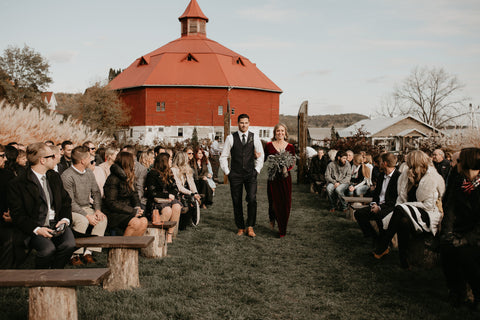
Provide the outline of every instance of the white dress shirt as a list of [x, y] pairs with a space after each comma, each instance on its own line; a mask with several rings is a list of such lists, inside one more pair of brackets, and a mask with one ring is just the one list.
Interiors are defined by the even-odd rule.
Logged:
[[[229, 175], [230, 171], [228, 164], [228, 159], [230, 156], [230, 152], [233, 145], [233, 134], [229, 134], [226, 138], [222, 153], [219, 160], [220, 161], [220, 165], [223, 171], [227, 175]], [[262, 144], [258, 136], [254, 134], [254, 144], [255, 152], [260, 153], [260, 156], [255, 158], [255, 169], [259, 174], [263, 166], [264, 153]], [[242, 139], [242, 135], [245, 134], [248, 141], [249, 130], [245, 132], [238, 132], [240, 138], [240, 142]]]

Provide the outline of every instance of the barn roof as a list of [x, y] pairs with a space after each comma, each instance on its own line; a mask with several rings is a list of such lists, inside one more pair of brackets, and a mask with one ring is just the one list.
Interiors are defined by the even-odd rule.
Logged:
[[[264, 74], [247, 58], [233, 51], [201, 34], [188, 34], [138, 58], [109, 84], [110, 88], [114, 90], [141, 87], [201, 87], [242, 88], [282, 93], [281, 89]], [[201, 18], [208, 20], [201, 10], [196, 0], [192, 0], [184, 13], [179, 19]]]

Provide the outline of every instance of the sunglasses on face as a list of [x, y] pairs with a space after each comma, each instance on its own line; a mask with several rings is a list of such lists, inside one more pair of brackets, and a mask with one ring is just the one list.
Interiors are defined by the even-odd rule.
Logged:
[[91, 160], [90, 163], [90, 164], [94, 164], [95, 162], [95, 160]]
[[92, 151], [97, 149], [94, 147], [90, 147], [89, 150], [93, 150]]
[[5, 158], [6, 157], [5, 153], [1, 154], [0, 153], [0, 157]]
[[51, 158], [55, 158], [55, 154], [51, 154], [53, 155], [49, 155], [42, 158], [46, 159]]
[[191, 155], [193, 154], [193, 152], [189, 152], [186, 154]]

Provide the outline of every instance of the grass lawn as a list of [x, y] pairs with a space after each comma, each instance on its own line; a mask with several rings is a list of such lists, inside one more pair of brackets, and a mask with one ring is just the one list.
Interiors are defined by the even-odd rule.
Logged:
[[[213, 207], [203, 210], [200, 225], [180, 232], [168, 250], [168, 257], [161, 259], [148, 259], [140, 257], [140, 289], [110, 293], [99, 287], [78, 287], [79, 319], [318, 319], [480, 319], [465, 309], [453, 310], [446, 301], [447, 293], [442, 272], [438, 267], [431, 270], [415, 269], [411, 271], [400, 270], [397, 252], [393, 252], [380, 262], [370, 256], [370, 242], [365, 241], [356, 223], [345, 219], [342, 214], [332, 214], [327, 211], [327, 202], [309, 193], [307, 186], [294, 185], [292, 210], [287, 236], [281, 240], [268, 227], [268, 203], [266, 193], [265, 169], [260, 177], [258, 189], [258, 213], [255, 239], [236, 236], [229, 185], [218, 185]], [[0, 288], [0, 319], [26, 319], [28, 312], [28, 288]], [[106, 254], [102, 253], [93, 267], [106, 267]]]

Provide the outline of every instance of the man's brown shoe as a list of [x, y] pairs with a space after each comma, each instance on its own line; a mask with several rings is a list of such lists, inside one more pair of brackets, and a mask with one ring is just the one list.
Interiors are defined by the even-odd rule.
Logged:
[[82, 266], [83, 264], [83, 263], [78, 255], [75, 256], [70, 259], [70, 264], [74, 266]]
[[95, 260], [94, 260], [92, 255], [91, 254], [87, 254], [83, 256], [83, 259], [86, 264], [90, 264], [95, 263]]
[[237, 233], [238, 236], [241, 236], [245, 234], [245, 229], [239, 229]]
[[256, 237], [256, 234], [254, 232], [253, 227], [248, 227], [247, 230], [247, 234], [248, 236], [254, 238], [252, 237]]

